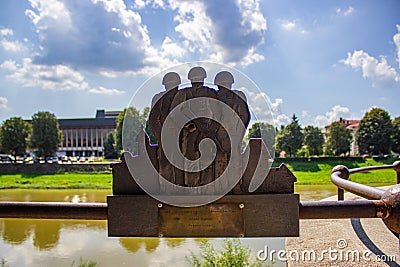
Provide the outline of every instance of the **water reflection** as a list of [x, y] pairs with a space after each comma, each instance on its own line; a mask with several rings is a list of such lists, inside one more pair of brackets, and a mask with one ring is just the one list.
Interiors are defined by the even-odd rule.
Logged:
[[33, 245], [41, 250], [49, 250], [53, 248], [58, 244], [60, 235], [61, 223], [58, 221], [47, 221], [46, 223], [42, 223], [39, 221], [34, 224], [34, 230]]
[[160, 243], [160, 239], [158, 238], [120, 238], [119, 241], [120, 243], [128, 252], [135, 253], [141, 248], [144, 247], [147, 252], [150, 253], [155, 252], [158, 247]]
[[169, 239], [165, 239], [167, 246], [171, 247], [172, 248], [178, 247], [182, 246], [182, 245], [185, 241], [187, 239], [183, 238], [167, 238]]
[[[202, 241], [210, 240], [217, 248], [221, 246], [223, 239], [190, 238], [186, 239], [180, 238], [108, 238], [107, 233], [107, 221], [53, 220], [15, 219], [0, 219], [0, 257], [4, 258], [9, 266], [71, 266], [73, 261], [78, 262], [81, 257], [86, 260], [91, 260], [96, 262], [101, 266], [164, 266], [185, 267], [190, 265], [185, 257], [190, 255], [190, 252], [199, 253], [199, 245]], [[1, 190], [0, 201], [55, 201], [78, 202], [106, 202], [106, 196], [112, 192], [108, 190]], [[319, 199], [336, 194], [336, 188], [331, 186], [296, 186], [296, 192], [301, 193], [301, 200]], [[247, 238], [242, 239], [242, 243], [250, 248], [254, 254], [269, 243], [268, 247], [277, 250], [284, 249], [285, 238]], [[274, 267], [283, 265], [276, 264]]]
[[21, 244], [27, 240], [31, 233], [31, 224], [29, 221], [22, 219], [4, 219], [6, 220], [2, 220], [2, 222], [0, 225], [0, 230], [3, 242], [4, 241], [12, 245], [16, 245]]
[[40, 250], [50, 250], [58, 245], [60, 237], [60, 231], [63, 229], [84, 229], [91, 228], [106, 231], [106, 222], [102, 221], [79, 221], [43, 220], [31, 219], [33, 220], [21, 219], [2, 219], [0, 222], [0, 233], [3, 241], [11, 245], [18, 245], [22, 244], [32, 236], [33, 245]]

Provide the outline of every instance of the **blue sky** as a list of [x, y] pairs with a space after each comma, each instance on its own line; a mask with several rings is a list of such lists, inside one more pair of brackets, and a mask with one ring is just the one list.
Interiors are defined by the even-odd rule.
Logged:
[[[392, 118], [400, 116], [400, 1], [280, 1], [208, 0], [201, 1], [161, 0], [122, 1], [88, 0], [73, 1], [61, 0], [33, 0], [27, 1], [1, 0], [0, 8], [0, 121], [13, 116], [29, 118], [38, 111], [50, 111], [60, 118], [79, 117], [93, 117], [96, 109], [120, 110], [127, 106], [137, 89], [151, 76], [178, 63], [202, 60], [225, 64], [238, 69], [255, 82], [263, 93], [269, 97], [276, 120], [279, 124], [289, 122], [293, 112], [298, 116], [302, 125], [324, 126], [339, 118], [358, 119], [372, 107], [377, 106], [387, 110]], [[143, 99], [143, 105], [150, 105], [151, 95]]]

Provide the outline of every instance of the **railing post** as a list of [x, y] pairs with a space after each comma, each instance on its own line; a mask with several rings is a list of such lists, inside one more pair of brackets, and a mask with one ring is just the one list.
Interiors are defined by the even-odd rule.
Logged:
[[397, 179], [396, 183], [399, 184], [400, 184], [400, 161], [397, 161], [393, 163], [394, 170], [396, 171], [396, 175]]
[[[332, 173], [339, 172], [341, 173], [338, 176], [343, 179], [348, 180], [349, 176], [349, 171], [347, 167], [343, 165], [337, 165], [332, 169]], [[338, 200], [340, 201], [344, 200], [344, 190], [338, 187]]]

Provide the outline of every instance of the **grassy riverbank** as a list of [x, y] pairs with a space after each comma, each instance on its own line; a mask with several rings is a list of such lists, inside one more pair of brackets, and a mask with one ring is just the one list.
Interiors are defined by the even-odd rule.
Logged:
[[[107, 172], [99, 173], [61, 173], [49, 175], [37, 174], [0, 174], [0, 189], [11, 189], [15, 188], [30, 189], [111, 189], [112, 185], [112, 174]], [[298, 179], [296, 184], [307, 185], [312, 185], [317, 184], [322, 185], [327, 184], [331, 184], [330, 177], [331, 171], [334, 166], [341, 164], [351, 168], [355, 168], [376, 165], [391, 164], [396, 160], [392, 159], [381, 159], [341, 158], [332, 158], [328, 159], [321, 158], [308, 160], [306, 159], [277, 159], [273, 165], [278, 166], [282, 163], [285, 163]], [[396, 180], [396, 173], [392, 170], [384, 170], [382, 171], [376, 171], [351, 175], [350, 180], [365, 184], [395, 184]]]
[[27, 189], [111, 189], [112, 185], [112, 173], [63, 173], [61, 174], [44, 175], [38, 174], [6, 174], [0, 175], [0, 189], [12, 189], [16, 188]]
[[[331, 184], [330, 177], [332, 169], [338, 165], [346, 165], [349, 169], [369, 166], [386, 165], [390, 165], [396, 160], [392, 159], [375, 159], [369, 158], [365, 159], [357, 158], [347, 158], [325, 159], [312, 159], [309, 161], [306, 159], [277, 159], [274, 165], [278, 165], [281, 163], [285, 163], [288, 168], [293, 172], [297, 179], [297, 184], [311, 185], [314, 184]], [[375, 171], [350, 175], [350, 180], [356, 182], [366, 184], [396, 184], [396, 172], [393, 170], [381, 170], [379, 171]]]

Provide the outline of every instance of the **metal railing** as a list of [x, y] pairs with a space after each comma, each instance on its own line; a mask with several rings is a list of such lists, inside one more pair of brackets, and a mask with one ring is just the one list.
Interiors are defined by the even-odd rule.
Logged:
[[[372, 166], [357, 168], [349, 170], [346, 166], [340, 165], [333, 168], [331, 176], [331, 180], [338, 188], [338, 202], [344, 202], [344, 190], [345, 190], [362, 197], [368, 199], [373, 202], [375, 206], [385, 210], [384, 214], [380, 209], [379, 212], [379, 217], [381, 217], [388, 228], [399, 236], [400, 234], [400, 161], [396, 161], [392, 165]], [[353, 182], [348, 180], [351, 174], [381, 170], [385, 170], [387, 169], [393, 169], [396, 173], [396, 178], [397, 184], [392, 186], [385, 190]], [[351, 217], [356, 217], [363, 211], [358, 211]]]
[[[64, 219], [87, 220], [107, 220], [107, 203], [74, 203], [52, 202], [0, 202], [0, 218], [21, 218], [44, 219]], [[376, 201], [364, 200], [362, 201], [346, 201], [342, 202], [332, 201], [314, 201], [300, 202], [299, 207], [299, 213], [300, 219], [321, 219], [344, 218], [350, 218], [355, 216], [361, 218], [385, 218], [388, 214], [388, 210], [382, 201]]]
[[361, 184], [356, 183], [348, 180], [351, 174], [381, 170], [392, 169], [396, 171], [397, 180], [397, 184], [400, 184], [400, 161], [396, 161], [393, 165], [374, 166], [370, 166], [359, 168], [351, 169], [349, 170], [346, 166], [340, 165], [334, 167], [332, 171], [331, 180], [338, 188], [338, 200], [344, 200], [344, 190], [345, 190], [367, 199], [381, 199], [383, 194], [387, 191], [381, 189]]
[[[368, 167], [360, 168], [349, 170], [344, 165], [336, 166], [332, 171], [331, 180], [338, 188], [338, 197], [339, 201], [308, 201], [299, 203], [299, 219], [328, 219], [351, 218], [381, 218], [389, 228], [396, 233], [400, 233], [400, 184], [395, 185], [386, 190], [376, 188], [356, 183], [348, 180], [350, 174], [367, 171], [387, 169], [394, 169], [397, 173], [397, 180], [399, 183], [400, 171], [400, 160], [391, 165]], [[22, 218], [45, 219], [65, 219], [88, 220], [108, 220], [108, 207], [107, 203], [75, 203], [53, 202], [0, 202], [0, 218]], [[370, 200], [350, 200], [344, 201], [343, 189]]]
[[77, 203], [55, 202], [0, 202], [0, 218], [21, 218], [44, 219], [64, 219], [87, 220], [107, 220], [107, 203]]

